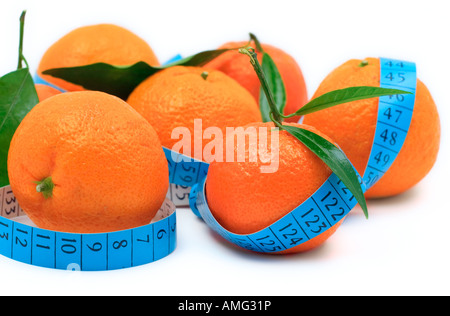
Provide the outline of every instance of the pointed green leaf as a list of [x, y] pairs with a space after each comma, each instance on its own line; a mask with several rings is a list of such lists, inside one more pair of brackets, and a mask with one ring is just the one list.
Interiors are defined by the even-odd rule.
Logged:
[[288, 116], [288, 117], [309, 114], [324, 109], [337, 105], [358, 100], [390, 95], [403, 94], [411, 94], [411, 92], [401, 90], [367, 86], [359, 86], [355, 87], [351, 87], [332, 91], [324, 94], [310, 101], [295, 113]]
[[[276, 65], [272, 58], [267, 53], [263, 53], [262, 63], [261, 64], [262, 70], [265, 76], [270, 90], [273, 96], [274, 101], [279, 113], [283, 113], [286, 102], [286, 92], [284, 84], [280, 74]], [[261, 86], [260, 91], [259, 104], [262, 117], [264, 122], [271, 122], [270, 113], [271, 109], [266, 94]]]
[[233, 49], [217, 49], [219, 50], [214, 50], [204, 51], [184, 58], [174, 62], [161, 67], [160, 68], [160, 69], [164, 69], [170, 67], [179, 65], [182, 66], [199, 66], [199, 67], [204, 65], [215, 58], [219, 56], [223, 53]]
[[102, 91], [116, 96], [126, 100], [131, 93], [139, 84], [152, 75], [166, 68], [176, 66], [202, 66], [229, 49], [204, 51], [160, 67], [151, 66], [144, 62], [138, 62], [132, 65], [126, 66], [116, 66], [105, 63], [96, 63], [88, 65], [75, 67], [56, 68], [45, 70], [42, 74], [50, 75], [81, 86], [88, 90]]
[[102, 91], [116, 96], [124, 100], [126, 100], [131, 92], [142, 82], [147, 78], [161, 69], [153, 67], [144, 62], [139, 62], [130, 66], [115, 66], [104, 63], [97, 63], [84, 66], [59, 68], [51, 69], [44, 71], [43, 74], [50, 75], [81, 86], [88, 90]]
[[38, 98], [32, 78], [27, 68], [23, 68], [10, 73], [0, 78], [0, 187], [9, 184], [7, 168], [7, 160], [10, 143], [15, 131], [22, 120], [25, 116], [38, 102]]
[[368, 217], [368, 212], [365, 197], [356, 172], [353, 166], [346, 156], [343, 151], [332, 143], [320, 136], [308, 130], [299, 127], [283, 125], [279, 125], [280, 128], [285, 130], [295, 137], [300, 141], [322, 160], [339, 178], [355, 197], [362, 208], [367, 219]]
[[257, 37], [253, 33], [249, 33], [250, 39], [252, 41], [254, 41], [255, 45], [255, 46], [257, 50], [258, 51], [263, 53], [264, 51], [260, 42]]

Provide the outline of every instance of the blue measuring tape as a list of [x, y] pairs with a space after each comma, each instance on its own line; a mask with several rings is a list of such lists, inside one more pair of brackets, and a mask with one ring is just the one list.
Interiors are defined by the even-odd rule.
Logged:
[[82, 234], [61, 232], [43, 229], [21, 223], [17, 221], [24, 215], [9, 185], [0, 189], [1, 212], [0, 223], [0, 254], [21, 262], [49, 268], [89, 271], [111, 270], [136, 266], [149, 263], [165, 257], [174, 251], [176, 247], [176, 218], [175, 207], [170, 200], [165, 201], [150, 224], [130, 229], [105, 233], [90, 233]]
[[[202, 218], [210, 228], [227, 240], [243, 248], [257, 252], [271, 253], [286, 250], [299, 245], [321, 234], [336, 224], [348, 214], [357, 203], [356, 199], [334, 173], [333, 173], [315, 193], [299, 206], [271, 225], [253, 234], [236, 234], [227, 230], [219, 224], [210, 211], [207, 201], [205, 189], [206, 176], [202, 177], [200, 181], [193, 185], [190, 196], [190, 205], [195, 214]], [[370, 157], [363, 177], [359, 176], [362, 189], [364, 193], [379, 180], [392, 164], [402, 147], [408, 131], [414, 107], [416, 83], [416, 67], [414, 63], [384, 58], [380, 58], [381, 77], [380, 86], [387, 88], [396, 88], [415, 93], [411, 95], [400, 95], [388, 96], [379, 98], [377, 125]]]
[[374, 185], [388, 170], [396, 158], [402, 147], [407, 135], [413, 114], [417, 79], [416, 74], [416, 67], [415, 63], [392, 59], [380, 58], [381, 71], [380, 80], [380, 86], [386, 88], [394, 88], [414, 93], [389, 96], [379, 97], [377, 122], [373, 144], [368, 162], [363, 179], [368, 189]]
[[61, 88], [56, 85], [53, 84], [45, 80], [40, 76], [36, 73], [33, 79], [34, 83], [36, 84], [40, 84], [49, 86], [56, 89], [61, 92], [67, 92], [67, 90]]

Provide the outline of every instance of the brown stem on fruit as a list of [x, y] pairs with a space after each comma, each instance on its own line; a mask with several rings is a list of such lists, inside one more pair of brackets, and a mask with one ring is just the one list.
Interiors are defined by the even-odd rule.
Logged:
[[369, 64], [367, 60], [365, 60], [361, 61], [361, 63], [357, 66], [361, 67], [364, 67], [368, 65]]
[[206, 80], [209, 74], [207, 71], [203, 71], [205, 72], [202, 72], [201, 77], [205, 80]]

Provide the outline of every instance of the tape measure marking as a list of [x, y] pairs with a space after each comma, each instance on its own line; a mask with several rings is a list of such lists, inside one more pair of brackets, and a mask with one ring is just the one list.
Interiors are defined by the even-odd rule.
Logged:
[[403, 145], [408, 132], [414, 108], [416, 84], [417, 80], [416, 73], [416, 65], [413, 63], [399, 60], [380, 58], [380, 87], [401, 89], [414, 94], [407, 94], [379, 97], [377, 122], [373, 144], [363, 179], [368, 189], [374, 185], [387, 171], [395, 160]]
[[204, 162], [187, 156], [182, 154], [177, 153], [163, 146], [163, 149], [167, 159], [169, 168], [169, 182], [182, 186], [188, 187], [192, 187], [196, 183], [198, 183], [201, 179], [207, 175], [209, 164]]
[[191, 206], [196, 211], [200, 213], [200, 215], [210, 227], [225, 239], [246, 249], [258, 252], [275, 252], [285, 250], [305, 242], [321, 234], [333, 226], [349, 213], [352, 208], [356, 205], [356, 200], [349, 192], [336, 175], [332, 174], [325, 182], [312, 196], [299, 206], [282, 218], [271, 225], [257, 232], [250, 234], [236, 234], [229, 231], [222, 227], [215, 219], [210, 211], [206, 201], [205, 187], [206, 177], [199, 183], [195, 185], [192, 189], [196, 197]]
[[[190, 199], [191, 210], [206, 221], [208, 226], [230, 242], [246, 249], [258, 252], [277, 252], [297, 246], [321, 234], [344, 218], [357, 203], [356, 199], [338, 177], [333, 173], [315, 193], [298, 207], [271, 225], [253, 234], [236, 234], [228, 231], [216, 221], [207, 204], [205, 189], [206, 175], [196, 184], [192, 187]], [[379, 86], [403, 89], [415, 94], [380, 97], [379, 101], [377, 123], [373, 144], [364, 177], [358, 175], [361, 186], [364, 193], [376, 183], [392, 164], [402, 147], [409, 128], [415, 101], [416, 73], [416, 68], [414, 63], [390, 59], [380, 58], [381, 79]]]
[[44, 267], [60, 269], [74, 268], [78, 270], [91, 271], [110, 270], [136, 266], [152, 262], [161, 259], [173, 252], [176, 247], [176, 216], [175, 207], [171, 201], [166, 200], [161, 207], [152, 223], [132, 229], [103, 233], [81, 234], [60, 232], [43, 229], [20, 223], [11, 218], [21, 218], [18, 204], [9, 186], [1, 188], [2, 216], [6, 213], [10, 218], [0, 217], [0, 254], [21, 262]]

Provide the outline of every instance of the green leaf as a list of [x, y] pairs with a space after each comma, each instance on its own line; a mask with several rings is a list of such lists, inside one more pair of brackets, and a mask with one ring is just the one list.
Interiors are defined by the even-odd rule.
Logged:
[[252, 41], [254, 41], [255, 45], [255, 46], [257, 50], [258, 51], [263, 53], [264, 51], [260, 42], [257, 37], [253, 33], [249, 33], [250, 39]]
[[[209, 62], [210, 61], [219, 56], [223, 53], [233, 49], [221, 49], [217, 50], [213, 50], [205, 51], [186, 57], [182, 59], [166, 65], [159, 68], [162, 69], [178, 65], [183, 66], [202, 66]], [[237, 48], [232, 48], [235, 49], [239, 49]]]
[[27, 68], [23, 68], [10, 73], [0, 78], [0, 186], [4, 186], [9, 184], [7, 168], [7, 160], [10, 143], [15, 131], [22, 120], [25, 116], [38, 102], [38, 98], [32, 78]]
[[332, 91], [324, 94], [310, 101], [300, 109], [287, 117], [310, 114], [311, 113], [337, 105], [358, 100], [390, 95], [403, 94], [411, 94], [411, 92], [395, 89], [367, 86], [358, 86], [356, 87], [351, 87]]
[[84, 66], [74, 67], [57, 68], [44, 71], [43, 73], [54, 77], [63, 79], [69, 82], [82, 86], [88, 90], [102, 91], [126, 100], [131, 92], [143, 81], [150, 76], [161, 69], [149, 66], [146, 62], [139, 62], [130, 66], [115, 66], [104, 63], [97, 63]]
[[[283, 113], [286, 102], [286, 92], [284, 84], [280, 74], [276, 65], [272, 58], [267, 53], [263, 53], [262, 63], [261, 64], [262, 70], [267, 81], [268, 87], [271, 92], [273, 96], [273, 100], [279, 113]], [[264, 122], [271, 122], [270, 114], [271, 110], [268, 99], [264, 91], [263, 87], [261, 87], [260, 90], [259, 104], [262, 117]]]
[[125, 101], [131, 93], [139, 84], [152, 75], [166, 68], [176, 66], [202, 66], [229, 49], [216, 50], [204, 51], [160, 67], [151, 66], [144, 62], [140, 62], [127, 66], [116, 66], [105, 63], [96, 63], [88, 65], [75, 67], [56, 68], [45, 70], [42, 74], [50, 75], [81, 86], [88, 90], [102, 91], [117, 96]]
[[368, 212], [365, 197], [356, 172], [353, 166], [346, 156], [343, 151], [332, 143], [320, 136], [308, 130], [299, 127], [282, 125], [278, 125], [280, 128], [285, 130], [295, 137], [300, 141], [322, 160], [339, 178], [355, 197], [362, 208], [367, 219], [368, 217]]

